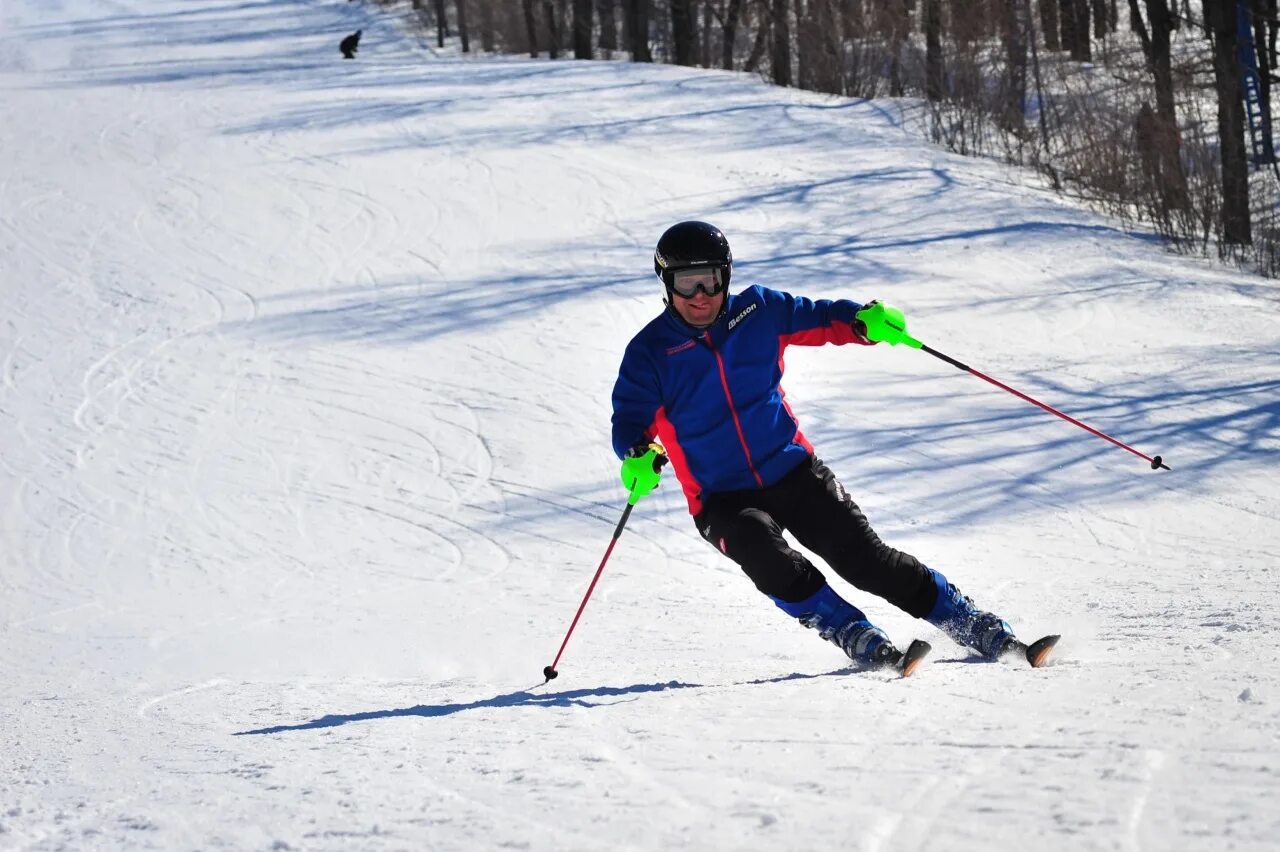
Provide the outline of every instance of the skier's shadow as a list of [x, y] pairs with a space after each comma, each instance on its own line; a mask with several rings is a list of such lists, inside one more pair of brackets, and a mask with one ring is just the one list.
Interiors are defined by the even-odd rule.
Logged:
[[666, 683], [640, 684], [620, 688], [604, 687], [545, 694], [533, 692], [527, 689], [472, 702], [431, 705], [417, 705], [412, 707], [373, 711], [344, 715], [330, 714], [308, 722], [290, 725], [278, 725], [264, 728], [234, 732], [235, 736], [272, 734], [335, 727], [350, 723], [389, 718], [413, 716], [428, 718], [446, 716], [465, 711], [488, 708], [531, 706], [566, 707], [592, 707], [620, 703], [616, 701], [592, 701], [591, 698], [607, 698], [676, 689], [699, 688], [700, 684], [671, 681]]

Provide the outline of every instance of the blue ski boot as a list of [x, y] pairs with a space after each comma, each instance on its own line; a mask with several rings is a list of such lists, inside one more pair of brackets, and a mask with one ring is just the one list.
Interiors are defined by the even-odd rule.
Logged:
[[977, 609], [970, 598], [964, 595], [939, 572], [929, 569], [938, 590], [937, 602], [925, 619], [937, 627], [959, 644], [972, 648], [993, 661], [1006, 652], [1017, 648], [1019, 644], [1009, 624], [996, 615]]
[[798, 619], [803, 626], [816, 629], [822, 639], [832, 642], [852, 660], [863, 665], [874, 667], [897, 665], [904, 656], [892, 643], [884, 632], [870, 623], [863, 612], [844, 600], [828, 585], [824, 585], [818, 592], [803, 601], [791, 603], [772, 598], [777, 606], [789, 615]]

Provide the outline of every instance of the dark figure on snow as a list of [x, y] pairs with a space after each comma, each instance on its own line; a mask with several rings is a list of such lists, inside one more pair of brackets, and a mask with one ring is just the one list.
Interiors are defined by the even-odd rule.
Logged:
[[820, 570], [785, 540], [786, 530], [856, 588], [881, 597], [915, 617], [925, 619], [959, 643], [992, 660], [1018, 649], [1037, 667], [1047, 658], [1048, 648], [1027, 650], [1004, 619], [979, 609], [939, 572], [882, 542], [854, 501], [802, 434], [780, 386], [787, 345], [872, 344], [858, 315], [863, 306], [848, 300], [812, 300], [755, 285], [730, 294], [732, 256], [726, 237], [710, 224], [693, 221], [676, 224], [663, 234], [654, 252], [655, 270], [664, 287], [666, 309], [629, 341], [613, 392], [612, 441], [622, 464], [623, 485], [640, 497], [657, 487], [660, 469], [669, 457], [701, 536], [741, 567], [752, 582], [782, 610], [839, 647], [854, 661], [869, 666], [914, 666], [867, 617], [830, 587]]
[[340, 44], [340, 52], [345, 59], [353, 59], [357, 51], [359, 42], [363, 30], [357, 30], [356, 32], [343, 38]]

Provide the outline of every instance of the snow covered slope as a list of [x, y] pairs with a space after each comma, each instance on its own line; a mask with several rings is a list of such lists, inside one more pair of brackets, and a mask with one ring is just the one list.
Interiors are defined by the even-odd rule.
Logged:
[[[1277, 284], [1171, 256], [986, 164], [948, 156], [909, 137], [883, 105], [770, 88], [747, 76], [658, 66], [433, 56], [361, 3], [296, 0], [7, 0], [0, 9], [0, 848], [584, 849], [1269, 849], [1280, 834], [1280, 322]], [[813, 441], [887, 539], [938, 567], [1031, 638], [1051, 630], [1067, 637], [1052, 668], [977, 663], [926, 625], [841, 586], [900, 642], [919, 634], [936, 644], [931, 664], [908, 682], [845, 670], [839, 652], [787, 620], [696, 535], [673, 480], [637, 509], [550, 685], [539, 686], [625, 503], [608, 440], [609, 394], [625, 340], [662, 306], [651, 272], [651, 246], [667, 224], [692, 216], [714, 220], [734, 242], [737, 281], [901, 305], [924, 341], [1169, 462], [1165, 473], [920, 352], [884, 346], [789, 351], [788, 397]], [[359, 59], [341, 61], [337, 40], [362, 26]]]

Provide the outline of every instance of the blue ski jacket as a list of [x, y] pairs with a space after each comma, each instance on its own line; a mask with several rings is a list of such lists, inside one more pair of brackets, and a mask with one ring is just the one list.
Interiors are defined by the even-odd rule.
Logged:
[[780, 384], [784, 370], [784, 351], [788, 345], [872, 344], [851, 325], [862, 305], [848, 300], [812, 300], [755, 285], [729, 297], [727, 306], [713, 326], [700, 330], [687, 325], [670, 307], [646, 325], [627, 345], [613, 392], [612, 443], [620, 459], [634, 446], [656, 439], [663, 446], [685, 494], [691, 514], [697, 515], [709, 493], [764, 488], [775, 484], [813, 452], [787, 402]]

